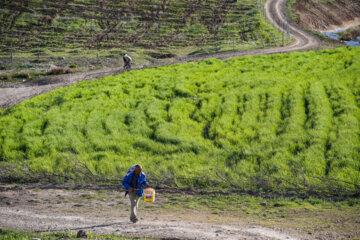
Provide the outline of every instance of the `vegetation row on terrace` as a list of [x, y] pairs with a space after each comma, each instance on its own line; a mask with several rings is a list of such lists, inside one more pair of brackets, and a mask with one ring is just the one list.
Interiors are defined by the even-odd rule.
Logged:
[[37, 171], [47, 171], [61, 174], [74, 175], [74, 164], [70, 161], [75, 154], [81, 162], [86, 163], [91, 171], [109, 175], [123, 173], [134, 163], [142, 164], [148, 175], [155, 182], [165, 178], [168, 184], [183, 186], [213, 186], [249, 189], [260, 187], [276, 191], [300, 185], [305, 189], [317, 184], [325, 184], [334, 179], [343, 184], [344, 189], [359, 187], [360, 181], [360, 57], [360, 48], [342, 48], [313, 52], [241, 57], [223, 61], [213, 59], [198, 62], [132, 71], [59, 89], [24, 102], [0, 112], [0, 153], [1, 165], [15, 164], [20, 165], [24, 164]]
[[273, 42], [275, 36], [273, 27], [268, 26], [261, 17], [259, 1], [251, 0], [240, 1], [224, 0], [133, 0], [129, 1], [121, 0], [110, 0], [106, 1], [94, 0], [70, 0], [62, 1], [40, 0], [5, 0], [0, 2], [0, 49], [7, 50], [11, 45], [15, 48], [49, 47], [54, 48], [74, 47], [121, 48], [128, 46], [133, 46], [149, 48], [172, 46], [200, 46], [209, 44], [220, 43], [227, 40], [248, 42], [255, 41], [261, 37], [266, 42]]

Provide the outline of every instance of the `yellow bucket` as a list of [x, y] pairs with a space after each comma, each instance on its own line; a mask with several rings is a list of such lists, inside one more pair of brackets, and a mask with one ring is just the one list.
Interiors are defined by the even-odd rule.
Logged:
[[147, 202], [154, 202], [155, 200], [155, 190], [151, 188], [146, 188], [144, 191], [144, 201]]

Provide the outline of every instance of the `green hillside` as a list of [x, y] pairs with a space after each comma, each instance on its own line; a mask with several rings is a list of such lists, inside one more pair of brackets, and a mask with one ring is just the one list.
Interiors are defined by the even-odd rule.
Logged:
[[132, 71], [62, 88], [21, 103], [11, 108], [0, 112], [0, 157], [2, 166], [10, 164], [25, 164], [36, 170], [75, 175], [74, 163], [65, 159], [73, 159], [72, 152], [94, 172], [111, 175], [121, 173], [134, 163], [142, 163], [149, 177], [158, 182], [166, 181], [167, 185], [221, 187], [241, 189], [265, 189], [275, 191], [300, 187], [299, 191], [315, 191], [315, 187], [324, 186], [332, 194], [342, 194], [333, 191], [337, 184], [343, 186], [338, 189], [359, 191], [360, 177], [360, 48], [341, 48], [325, 51], [241, 57], [222, 61], [213, 59], [205, 61]]

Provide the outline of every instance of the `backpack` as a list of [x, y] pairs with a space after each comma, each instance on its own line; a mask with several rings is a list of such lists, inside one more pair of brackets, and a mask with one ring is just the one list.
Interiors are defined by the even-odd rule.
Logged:
[[126, 56], [123, 57], [125, 63], [130, 63], [131, 60], [130, 57]]

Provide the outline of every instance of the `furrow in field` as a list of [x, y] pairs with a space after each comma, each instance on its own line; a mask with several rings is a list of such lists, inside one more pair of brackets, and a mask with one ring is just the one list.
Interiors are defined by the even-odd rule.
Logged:
[[205, 96], [201, 97], [201, 98], [195, 105], [197, 110], [194, 114], [192, 113], [193, 117], [192, 119], [199, 123], [202, 129], [202, 137], [207, 140], [211, 140], [216, 146], [215, 140], [215, 136], [212, 129], [213, 129], [213, 125], [215, 120], [220, 113], [220, 107], [219, 103], [221, 99], [219, 95], [214, 93], [210, 93]]
[[261, 121], [262, 123], [267, 116], [267, 114], [269, 106], [269, 93], [267, 92], [263, 92], [265, 93], [260, 93], [259, 96], [260, 100], [260, 104], [259, 109], [260, 107], [259, 119], [260, 123]]
[[246, 93], [241, 94], [243, 95], [238, 96], [237, 107], [237, 114], [240, 122], [242, 119], [242, 117], [245, 111], [245, 107], [246, 103], [248, 100]]
[[306, 147], [299, 157], [299, 162], [301, 162], [305, 172], [309, 174], [318, 175], [324, 175], [326, 167], [327, 150], [329, 142], [329, 134], [331, 129], [332, 115], [333, 113], [323, 85], [319, 80], [318, 82], [311, 83], [305, 97], [307, 102], [308, 116], [305, 126], [306, 133], [308, 134], [308, 138], [306, 141]]
[[330, 133], [330, 140], [327, 144], [332, 143], [328, 146], [327, 159], [327, 166], [326, 173], [331, 177], [345, 179], [352, 182], [355, 182], [359, 180], [358, 172], [356, 170], [359, 165], [358, 159], [359, 160], [360, 134], [360, 128], [359, 119], [355, 116], [359, 116], [359, 109], [356, 105], [356, 100], [350, 89], [341, 83], [337, 82], [331, 82], [326, 85], [326, 90], [333, 113], [333, 119], [332, 123], [333, 127]]
[[288, 124], [288, 119], [290, 116], [290, 103], [289, 94], [290, 94], [288, 89], [286, 89], [282, 91], [281, 96], [280, 115], [280, 119], [281, 119], [277, 128], [277, 135], [282, 135], [285, 131]]
[[300, 84], [296, 84], [284, 92], [282, 103], [283, 105], [281, 112], [282, 112], [282, 120], [279, 127], [280, 131], [278, 133], [278, 144], [283, 148], [295, 155], [302, 151], [305, 146], [307, 136], [304, 130], [304, 126], [307, 118], [306, 114], [304, 98], [304, 87]]
[[242, 135], [241, 140], [250, 144], [254, 141], [257, 141], [259, 137], [258, 132], [260, 117], [261, 116], [260, 109], [260, 98], [257, 92], [256, 91], [252, 91], [247, 96], [248, 100], [245, 104], [245, 111], [242, 116], [240, 127]]
[[280, 110], [282, 101], [281, 100], [281, 89], [272, 89], [271, 91], [267, 91], [264, 95], [267, 96], [266, 107], [263, 111], [264, 111], [264, 116], [262, 120], [259, 125], [259, 139], [261, 144], [265, 146], [262, 147], [269, 149], [272, 145], [277, 136], [277, 129], [281, 121], [281, 114]]
[[[350, 83], [346, 86], [351, 89], [353, 95], [356, 103], [357, 108], [360, 109], [360, 78], [358, 76], [354, 76], [353, 79], [352, 83]], [[360, 115], [357, 115], [358, 119], [360, 120]]]

